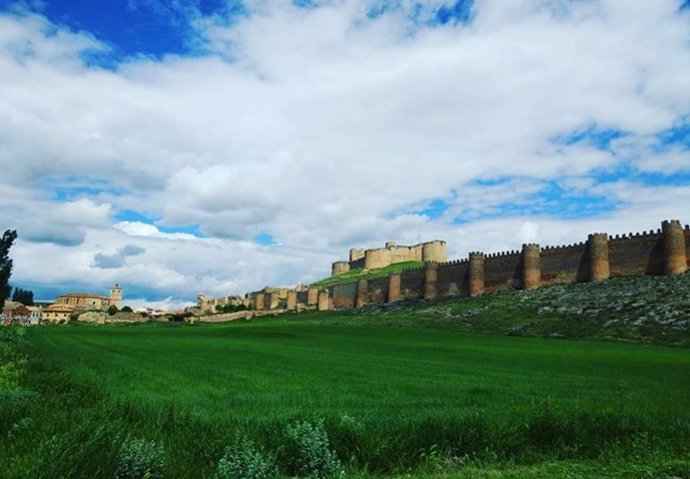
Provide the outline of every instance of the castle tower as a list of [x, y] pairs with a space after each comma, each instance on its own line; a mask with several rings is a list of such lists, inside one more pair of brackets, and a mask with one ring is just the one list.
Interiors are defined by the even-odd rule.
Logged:
[[347, 272], [350, 270], [350, 266], [349, 262], [345, 261], [339, 261], [332, 263], [332, 272], [331, 277], [336, 276]]
[[123, 289], [116, 283], [110, 290], [109, 301], [110, 305], [113, 305], [120, 309], [122, 300], [123, 293]]
[[427, 262], [432, 262], [443, 263], [447, 261], [447, 246], [445, 241], [439, 240], [434, 240], [434, 241], [423, 243], [422, 248], [422, 261]]
[[605, 233], [595, 233], [589, 235], [588, 239], [590, 268], [590, 281], [599, 281], [608, 279], [610, 275], [610, 271], [608, 247], [608, 235]]
[[399, 300], [401, 295], [401, 274], [393, 274], [389, 276], [387, 302], [391, 303]]
[[365, 306], [367, 303], [368, 287], [368, 283], [366, 279], [362, 279], [357, 282], [356, 298], [355, 307], [358, 308]]
[[438, 264], [434, 262], [426, 263], [424, 273], [424, 288], [423, 295], [424, 299], [433, 299], [437, 297], [438, 268]]
[[682, 226], [678, 220], [662, 221], [662, 232], [664, 249], [665, 267], [665, 274], [670, 275], [674, 275], [682, 273], [687, 270], [687, 263], [685, 241], [685, 235]]
[[469, 255], [469, 295], [473, 297], [482, 295], [484, 292], [484, 253], [478, 252], [471, 252]]
[[527, 290], [538, 288], [541, 282], [540, 253], [540, 248], [538, 244], [523, 244], [522, 254], [523, 262], [523, 288]]

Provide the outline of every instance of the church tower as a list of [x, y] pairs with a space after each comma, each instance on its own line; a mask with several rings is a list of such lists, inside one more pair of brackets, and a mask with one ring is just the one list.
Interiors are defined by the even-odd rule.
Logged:
[[110, 295], [109, 297], [110, 301], [110, 305], [115, 305], [119, 310], [121, 307], [121, 303], [123, 291], [121, 287], [116, 283], [110, 290]]

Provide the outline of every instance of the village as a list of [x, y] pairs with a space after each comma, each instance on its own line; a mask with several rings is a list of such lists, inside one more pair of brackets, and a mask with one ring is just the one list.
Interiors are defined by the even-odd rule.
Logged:
[[127, 306], [122, 306], [123, 289], [118, 283], [110, 288], [108, 296], [85, 292], [73, 292], [59, 296], [52, 302], [37, 302], [33, 304], [24, 304], [20, 301], [5, 301], [0, 318], [0, 323], [4, 326], [12, 325], [35, 326], [42, 324], [64, 324], [74, 319], [81, 321], [100, 323], [113, 322], [139, 322], [165, 318], [168, 313], [164, 311], [145, 307], [133, 309]]

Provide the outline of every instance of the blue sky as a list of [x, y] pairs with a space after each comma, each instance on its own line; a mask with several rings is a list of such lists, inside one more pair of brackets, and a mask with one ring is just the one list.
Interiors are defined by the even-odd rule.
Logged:
[[690, 175], [690, 3], [684, 1], [588, 0], [326, 1], [264, 2], [149, 0], [111, 1], [0, 1], [0, 112], [7, 121], [0, 123], [0, 161], [8, 173], [0, 182], [0, 223], [18, 230], [13, 281], [45, 298], [73, 289], [105, 291], [115, 281], [125, 286], [125, 298], [136, 304], [182, 305], [202, 292], [215, 295], [239, 294], [262, 287], [312, 281], [328, 274], [330, 262], [344, 258], [350, 247], [375, 247], [390, 239], [402, 244], [445, 238], [452, 257], [464, 257], [467, 251], [517, 249], [522, 241], [550, 244], [578, 242], [594, 229], [614, 233], [653, 228], [670, 216], [689, 223]]

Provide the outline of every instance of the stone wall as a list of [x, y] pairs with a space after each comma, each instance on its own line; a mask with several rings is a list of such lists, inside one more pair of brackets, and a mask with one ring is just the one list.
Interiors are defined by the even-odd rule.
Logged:
[[430, 261], [425, 267], [412, 269], [384, 278], [350, 283], [331, 287], [329, 292], [333, 308], [350, 308], [363, 305], [396, 301], [402, 299], [476, 295], [510, 289], [525, 289], [556, 284], [604, 280], [614, 276], [678, 274], [690, 268], [690, 226], [683, 227], [676, 221], [662, 223], [662, 229], [647, 232], [612, 236], [602, 233], [590, 234], [587, 241], [569, 245], [542, 248], [534, 244], [524, 245], [521, 251], [516, 250], [485, 255], [480, 252], [471, 253], [469, 259], [435, 263]]
[[[267, 287], [260, 291], [246, 294], [254, 310], [274, 311], [280, 309], [284, 298], [288, 310], [316, 309], [323, 310], [352, 308], [407, 299], [472, 296], [512, 289], [527, 289], [556, 284], [605, 280], [612, 276], [679, 274], [690, 268], [690, 226], [683, 227], [675, 220], [662, 222], [662, 228], [655, 231], [614, 236], [610, 237], [605, 233], [595, 233], [588, 236], [587, 241], [569, 245], [542, 248], [535, 244], [525, 244], [520, 251], [516, 250], [489, 254], [471, 252], [468, 259], [445, 262], [428, 261], [424, 267], [414, 268], [382, 278], [356, 281], [332, 286], [325, 290], [303, 287], [292, 289]], [[445, 256], [445, 242], [438, 241], [418, 245], [423, 258]], [[380, 250], [397, 259], [418, 254], [414, 247], [402, 247], [387, 242], [386, 248]], [[363, 257], [359, 257], [360, 250], [350, 250], [356, 261], [365, 261], [369, 250], [362, 252]], [[200, 303], [208, 304], [210, 299], [200, 294]], [[424, 245], [430, 245], [425, 257]], [[236, 297], [228, 297], [227, 301], [237, 301]]]
[[420, 261], [441, 263], [447, 261], [447, 246], [445, 241], [436, 240], [411, 246], [398, 245], [393, 242], [387, 242], [384, 248], [377, 248], [364, 250], [355, 248], [349, 250], [349, 261], [337, 261], [332, 264], [332, 276], [336, 276], [355, 269], [367, 269], [367, 270], [384, 268], [391, 265], [406, 262], [416, 262]]
[[664, 274], [664, 250], [661, 231], [656, 232], [629, 234], [610, 238], [608, 244], [610, 268], [611, 276], [630, 276], [646, 274]]
[[587, 244], [585, 242], [565, 246], [547, 247], [541, 250], [541, 281], [542, 285], [547, 285], [569, 283], [588, 280], [589, 271], [589, 261]]

